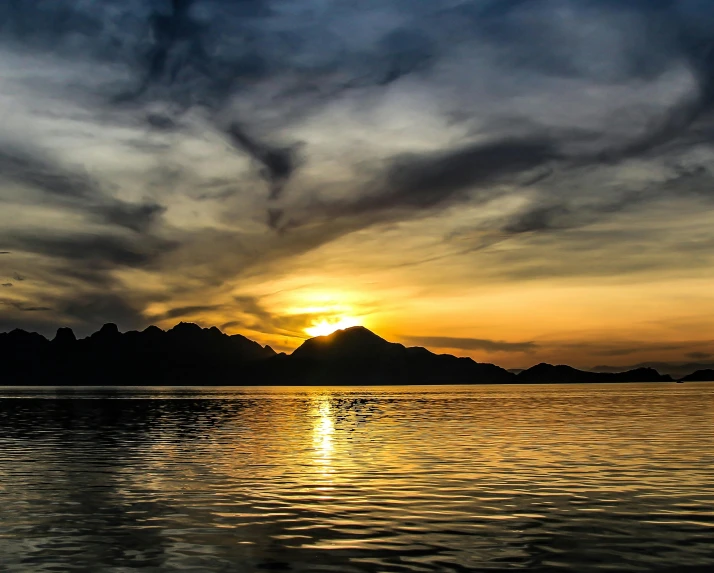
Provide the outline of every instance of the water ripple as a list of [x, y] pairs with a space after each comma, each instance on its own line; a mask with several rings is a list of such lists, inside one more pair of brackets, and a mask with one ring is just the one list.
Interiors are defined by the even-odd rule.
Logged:
[[0, 568], [9, 572], [85, 571], [126, 573], [136, 571], [456, 572], [475, 571], [711, 571], [714, 561], [714, 384], [658, 385], [367, 388], [62, 388], [0, 388]]

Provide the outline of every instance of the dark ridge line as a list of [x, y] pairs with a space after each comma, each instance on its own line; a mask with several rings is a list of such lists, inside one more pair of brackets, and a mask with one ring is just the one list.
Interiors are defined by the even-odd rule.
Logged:
[[[181, 322], [167, 331], [151, 325], [142, 331], [120, 332], [116, 324], [106, 324], [97, 332], [79, 340], [70, 328], [60, 328], [51, 341], [39, 334], [16, 329], [8, 333], [0, 333], [0, 385], [173, 385], [249, 386], [278, 385], [361, 385], [499, 384], [662, 382], [672, 382], [670, 375], [662, 375], [653, 368], [639, 368], [618, 373], [583, 371], [564, 365], [539, 364], [516, 374], [493, 364], [477, 362], [470, 358], [434, 353], [422, 347], [410, 347], [390, 342], [361, 326], [336, 331], [330, 335], [308, 339], [290, 354], [279, 353], [240, 334], [227, 335], [216, 327], [204, 328], [192, 323]], [[694, 374], [684, 380], [696, 380]]]

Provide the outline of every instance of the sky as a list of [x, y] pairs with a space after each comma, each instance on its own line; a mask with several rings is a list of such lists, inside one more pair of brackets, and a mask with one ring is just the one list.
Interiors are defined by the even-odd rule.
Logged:
[[83, 336], [112, 321], [123, 330], [188, 321], [239, 333], [287, 352], [327, 325], [363, 324], [387, 339], [515, 368], [544, 361], [582, 366], [632, 364], [648, 360], [685, 361], [714, 359], [714, 162], [714, 5], [708, 0], [10, 0], [0, 6], [0, 332], [19, 327], [49, 335], [65, 324]]

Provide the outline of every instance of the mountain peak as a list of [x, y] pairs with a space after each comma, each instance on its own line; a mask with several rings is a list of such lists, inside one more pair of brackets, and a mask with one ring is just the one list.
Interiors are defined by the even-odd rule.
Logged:
[[376, 342], [381, 342], [386, 343], [387, 341], [365, 327], [363, 326], [355, 326], [344, 329], [338, 330], [328, 335], [317, 338], [328, 339], [333, 341], [342, 339], [343, 340], [363, 340], [365, 341], [370, 340]]
[[199, 325], [194, 323], [181, 321], [169, 330], [168, 332], [181, 333], [197, 333], [203, 330]]
[[159, 335], [165, 333], [162, 329], [155, 325], [151, 325], [146, 328], [143, 331], [144, 334]]
[[62, 327], [57, 329], [55, 337], [52, 341], [55, 344], [66, 345], [70, 345], [76, 342], [76, 336], [71, 328], [66, 327]]
[[117, 325], [114, 323], [106, 323], [96, 332], [90, 336], [91, 339], [100, 341], [115, 340], [120, 336], [120, 332]]
[[378, 352], [402, 346], [387, 341], [363, 326], [355, 326], [336, 331], [328, 335], [312, 338], [305, 341], [292, 355], [299, 358], [332, 358], [350, 356], [355, 356]]

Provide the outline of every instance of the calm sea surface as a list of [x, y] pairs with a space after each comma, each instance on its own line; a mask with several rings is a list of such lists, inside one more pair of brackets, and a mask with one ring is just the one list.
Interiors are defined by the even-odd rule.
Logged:
[[0, 387], [0, 571], [164, 572], [171, 571], [431, 572], [500, 571], [714, 571], [714, 383], [478, 387], [9, 389]]

